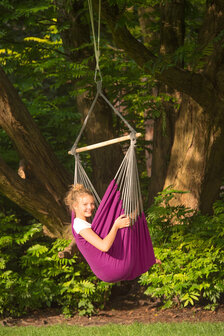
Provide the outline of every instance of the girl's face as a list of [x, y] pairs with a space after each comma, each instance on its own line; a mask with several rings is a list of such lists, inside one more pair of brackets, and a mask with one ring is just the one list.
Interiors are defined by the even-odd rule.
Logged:
[[74, 202], [74, 208], [76, 216], [77, 217], [84, 220], [87, 218], [91, 217], [95, 208], [95, 205], [93, 196], [87, 194], [83, 194], [85, 195], [80, 196], [76, 202]]

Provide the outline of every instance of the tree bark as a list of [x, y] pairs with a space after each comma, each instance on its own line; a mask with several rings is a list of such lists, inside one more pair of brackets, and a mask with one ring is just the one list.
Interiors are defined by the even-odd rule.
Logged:
[[206, 52], [204, 56], [202, 51], [202, 62], [204, 62], [204, 67], [203, 76], [207, 78], [210, 82], [204, 90], [204, 85], [200, 87], [202, 95], [205, 101], [209, 97], [205, 97], [210, 89], [209, 100], [204, 104], [199, 104], [189, 96], [184, 95], [179, 114], [175, 127], [175, 137], [170, 159], [170, 163], [167, 176], [165, 183], [165, 187], [171, 185], [180, 190], [186, 190], [190, 192], [176, 198], [176, 203], [182, 203], [189, 207], [199, 209], [204, 213], [212, 213], [212, 206], [214, 202], [219, 196], [224, 173], [224, 159], [223, 142], [224, 125], [223, 80], [224, 58], [223, 41], [215, 42], [214, 38], [224, 29], [224, 5], [216, 1], [209, 1], [207, 11], [199, 36], [199, 42], [198, 49], [202, 50], [212, 43], [213, 50], [211, 54]]
[[[199, 209], [204, 213], [212, 213], [212, 205], [219, 195], [224, 173], [224, 155], [223, 151], [224, 135], [224, 118], [214, 121], [210, 113], [204, 110], [193, 100], [186, 96], [184, 96], [178, 119], [175, 126], [175, 137], [170, 159], [170, 163], [164, 187], [171, 185], [176, 189], [190, 192], [178, 197], [174, 204], [182, 203], [191, 208]], [[219, 108], [214, 105], [214, 109]]]
[[14, 144], [21, 158], [25, 159], [29, 167], [31, 174], [28, 178], [24, 179], [19, 177], [3, 160], [0, 160], [0, 189], [6, 196], [33, 215], [33, 216], [41, 221], [52, 236], [59, 237], [66, 235], [66, 227], [69, 223], [69, 217], [63, 200], [69, 184], [72, 182], [72, 178], [66, 170], [58, 161], [49, 145], [46, 142], [39, 130], [20, 98], [17, 92], [12, 85], [2, 69], [0, 67], [0, 125], [10, 137]]
[[[179, 47], [183, 45], [184, 39], [184, 9], [185, 1], [179, 1], [162, 3], [154, 8], [151, 7], [146, 9], [144, 8], [139, 11], [139, 19], [145, 41], [147, 45], [153, 44], [153, 45], [157, 43], [157, 47], [164, 55], [171, 54]], [[170, 101], [161, 103], [161, 113], [160, 117], [156, 118], [154, 124], [154, 131], [152, 157], [152, 172], [149, 187], [149, 205], [153, 204], [154, 198], [158, 192], [162, 190], [166, 179], [169, 162], [174, 136], [174, 126], [177, 116], [177, 112], [172, 101], [172, 97], [176, 100], [180, 100], [180, 95], [176, 92], [165, 85], [157, 82], [157, 89], [152, 90], [152, 95], [164, 94], [170, 97]], [[161, 31], [155, 35], [150, 31], [150, 27], [152, 19], [151, 16], [155, 10], [161, 12]]]
[[175, 127], [175, 137], [172, 149], [169, 167], [164, 187], [172, 186], [178, 190], [190, 191], [190, 194], [183, 194], [177, 201], [187, 205], [192, 208], [199, 208], [199, 204], [201, 188], [201, 178], [204, 168], [204, 159], [207, 147], [206, 134], [202, 135], [203, 131], [207, 133], [206, 126], [208, 122], [208, 117], [203, 113], [203, 109], [196, 103], [192, 100], [190, 101], [188, 96], [184, 96]]

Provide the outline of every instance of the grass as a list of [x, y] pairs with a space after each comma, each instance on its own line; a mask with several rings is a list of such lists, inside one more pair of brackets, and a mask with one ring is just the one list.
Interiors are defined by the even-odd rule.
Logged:
[[64, 325], [59, 325], [35, 327], [31, 326], [23, 327], [0, 327], [0, 336], [74, 336], [121, 336], [125, 335], [130, 336], [170, 336], [212, 336], [224, 336], [224, 323], [221, 322], [217, 323], [209, 323], [205, 322], [201, 323], [188, 323], [184, 322], [182, 323], [165, 323], [143, 324], [137, 323], [130, 325], [122, 325], [114, 324], [96, 327], [84, 327]]

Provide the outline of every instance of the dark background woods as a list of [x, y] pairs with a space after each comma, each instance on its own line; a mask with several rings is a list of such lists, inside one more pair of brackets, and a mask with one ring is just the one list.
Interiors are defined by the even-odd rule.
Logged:
[[[154, 128], [152, 172], [149, 180], [143, 163], [140, 169], [145, 197], [151, 204], [156, 193], [171, 184], [175, 189], [190, 191], [180, 195], [176, 202], [211, 214], [213, 202], [218, 198], [223, 177], [224, 156], [223, 151], [223, 38], [224, 21], [222, 1], [181, 1], [102, 1], [101, 46], [101, 68], [104, 88], [109, 98], [118, 107], [139, 131], [146, 132], [148, 120], [153, 120]], [[3, 194], [42, 222], [53, 236], [60, 237], [68, 233], [69, 216], [63, 202], [68, 185], [72, 183], [72, 158], [67, 158], [67, 150], [71, 147], [94, 95], [95, 87], [93, 79], [95, 66], [87, 3], [83, 1], [58, 1], [32, 2], [1, 1], [1, 31], [0, 116], [1, 134], [0, 189]], [[124, 132], [123, 126], [113, 115], [109, 107], [99, 100], [93, 116], [88, 125], [83, 142], [90, 143], [113, 137]], [[101, 196], [109, 180], [113, 177], [122, 156], [121, 150], [119, 146], [92, 152], [86, 159], [92, 162], [92, 178]], [[16, 172], [21, 158], [27, 163], [27, 179], [21, 179]], [[144, 163], [146, 143], [140, 141], [140, 161]], [[93, 2], [97, 10], [97, 1]]]

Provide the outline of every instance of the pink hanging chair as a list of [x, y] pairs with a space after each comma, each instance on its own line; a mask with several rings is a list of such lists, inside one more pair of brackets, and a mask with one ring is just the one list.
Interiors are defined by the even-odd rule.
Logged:
[[[73, 230], [73, 234], [75, 238], [78, 247], [95, 275], [100, 279], [106, 282], [118, 282], [124, 280], [132, 280], [144, 273], [156, 262], [154, 254], [151, 240], [144, 213], [141, 213], [137, 218], [134, 224], [130, 227], [119, 230], [111, 249], [107, 252], [102, 252], [89, 243]], [[122, 207], [122, 201], [120, 198], [120, 192], [114, 179], [111, 181], [96, 213], [91, 227], [102, 239], [108, 234], [116, 218], [125, 212]]]

